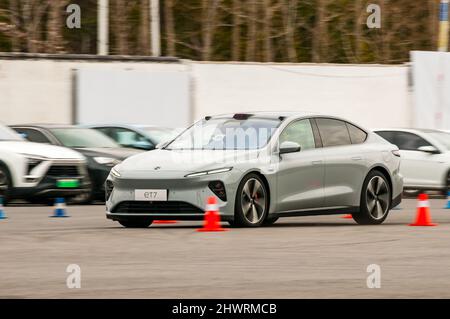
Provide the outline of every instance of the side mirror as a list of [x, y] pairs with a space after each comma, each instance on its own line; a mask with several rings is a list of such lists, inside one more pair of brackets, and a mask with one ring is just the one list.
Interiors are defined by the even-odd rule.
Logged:
[[428, 153], [433, 154], [438, 154], [440, 153], [438, 149], [433, 146], [422, 146], [417, 149], [419, 151]]
[[299, 144], [294, 142], [288, 141], [284, 141], [286, 142], [282, 142], [279, 148], [279, 155], [288, 153], [299, 152], [301, 148]]

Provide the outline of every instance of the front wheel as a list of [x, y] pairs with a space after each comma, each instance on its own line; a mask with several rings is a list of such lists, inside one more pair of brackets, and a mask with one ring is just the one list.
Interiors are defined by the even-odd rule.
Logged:
[[9, 194], [11, 189], [11, 178], [9, 172], [7, 168], [3, 166], [0, 166], [0, 196], [2, 196], [4, 201], [4, 204], [6, 204], [9, 198]]
[[360, 203], [360, 211], [352, 215], [354, 220], [359, 224], [366, 225], [374, 225], [381, 224], [386, 219], [389, 212], [391, 200], [391, 190], [386, 178], [380, 171], [373, 171], [368, 174], [363, 185]]
[[268, 211], [268, 191], [262, 179], [257, 174], [251, 173], [244, 177], [237, 190], [236, 198], [235, 217], [234, 222], [237, 226], [252, 227], [261, 226], [266, 218]]
[[153, 220], [149, 219], [143, 219], [137, 218], [135, 219], [119, 220], [118, 222], [123, 226], [127, 228], [146, 228], [150, 226], [152, 224]]

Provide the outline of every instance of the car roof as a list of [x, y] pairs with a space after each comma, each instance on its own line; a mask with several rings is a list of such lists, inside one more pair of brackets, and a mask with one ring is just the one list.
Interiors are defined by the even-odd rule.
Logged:
[[371, 129], [374, 131], [395, 131], [399, 132], [399, 131], [415, 133], [437, 133], [435, 132], [441, 133], [445, 131], [435, 129], [431, 129], [415, 128], [377, 128], [375, 129]]
[[69, 128], [83, 128], [75, 125], [65, 124], [13, 124], [15, 125], [10, 125], [10, 127], [26, 127], [31, 128], [50, 129]]
[[228, 113], [212, 115], [210, 116], [211, 118], [232, 117], [236, 115], [236, 114], [243, 115], [249, 115], [266, 118], [274, 118], [284, 117], [286, 118], [293, 117], [310, 116], [315, 115], [319, 116], [320, 114], [312, 112], [306, 111], [282, 111], [278, 112], [270, 111], [257, 111], [255, 112], [244, 112]]
[[102, 123], [104, 124], [96, 124], [80, 125], [80, 127], [94, 128], [111, 127], [117, 127], [124, 128], [137, 129], [135, 128], [142, 129], [148, 128], [161, 129], [172, 130], [172, 128], [163, 126], [152, 125], [146, 124], [126, 124], [110, 123], [106, 123], [108, 124]]

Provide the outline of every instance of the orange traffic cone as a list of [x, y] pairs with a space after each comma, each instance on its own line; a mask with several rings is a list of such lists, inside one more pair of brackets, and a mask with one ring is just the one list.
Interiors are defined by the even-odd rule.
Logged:
[[417, 212], [416, 219], [415, 223], [409, 224], [409, 226], [435, 226], [438, 225], [431, 222], [431, 217], [429, 207], [428, 195], [426, 194], [420, 193], [418, 199]]
[[227, 229], [222, 228], [220, 224], [220, 216], [218, 210], [217, 201], [215, 197], [213, 196], [209, 196], [211, 197], [208, 197], [206, 208], [206, 212], [204, 218], [204, 223], [203, 228], [198, 229], [196, 230], [200, 232], [221, 231], [226, 231]]
[[346, 214], [348, 215], [341, 216], [341, 218], [346, 219], [352, 219], [353, 218], [351, 214]]
[[154, 219], [153, 224], [173, 224], [177, 222], [174, 220], [155, 220]]

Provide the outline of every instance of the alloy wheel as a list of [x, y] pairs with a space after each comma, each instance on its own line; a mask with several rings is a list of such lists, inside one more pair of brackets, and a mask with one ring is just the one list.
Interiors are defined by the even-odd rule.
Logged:
[[252, 224], [256, 224], [261, 221], [265, 213], [266, 209], [266, 193], [264, 187], [261, 182], [254, 178], [249, 178], [242, 189], [241, 199], [242, 211], [245, 218], [248, 222]]
[[382, 177], [378, 176], [373, 176], [370, 180], [367, 186], [366, 197], [366, 203], [369, 214], [375, 219], [381, 219], [387, 214], [389, 207], [389, 188], [385, 181]]

